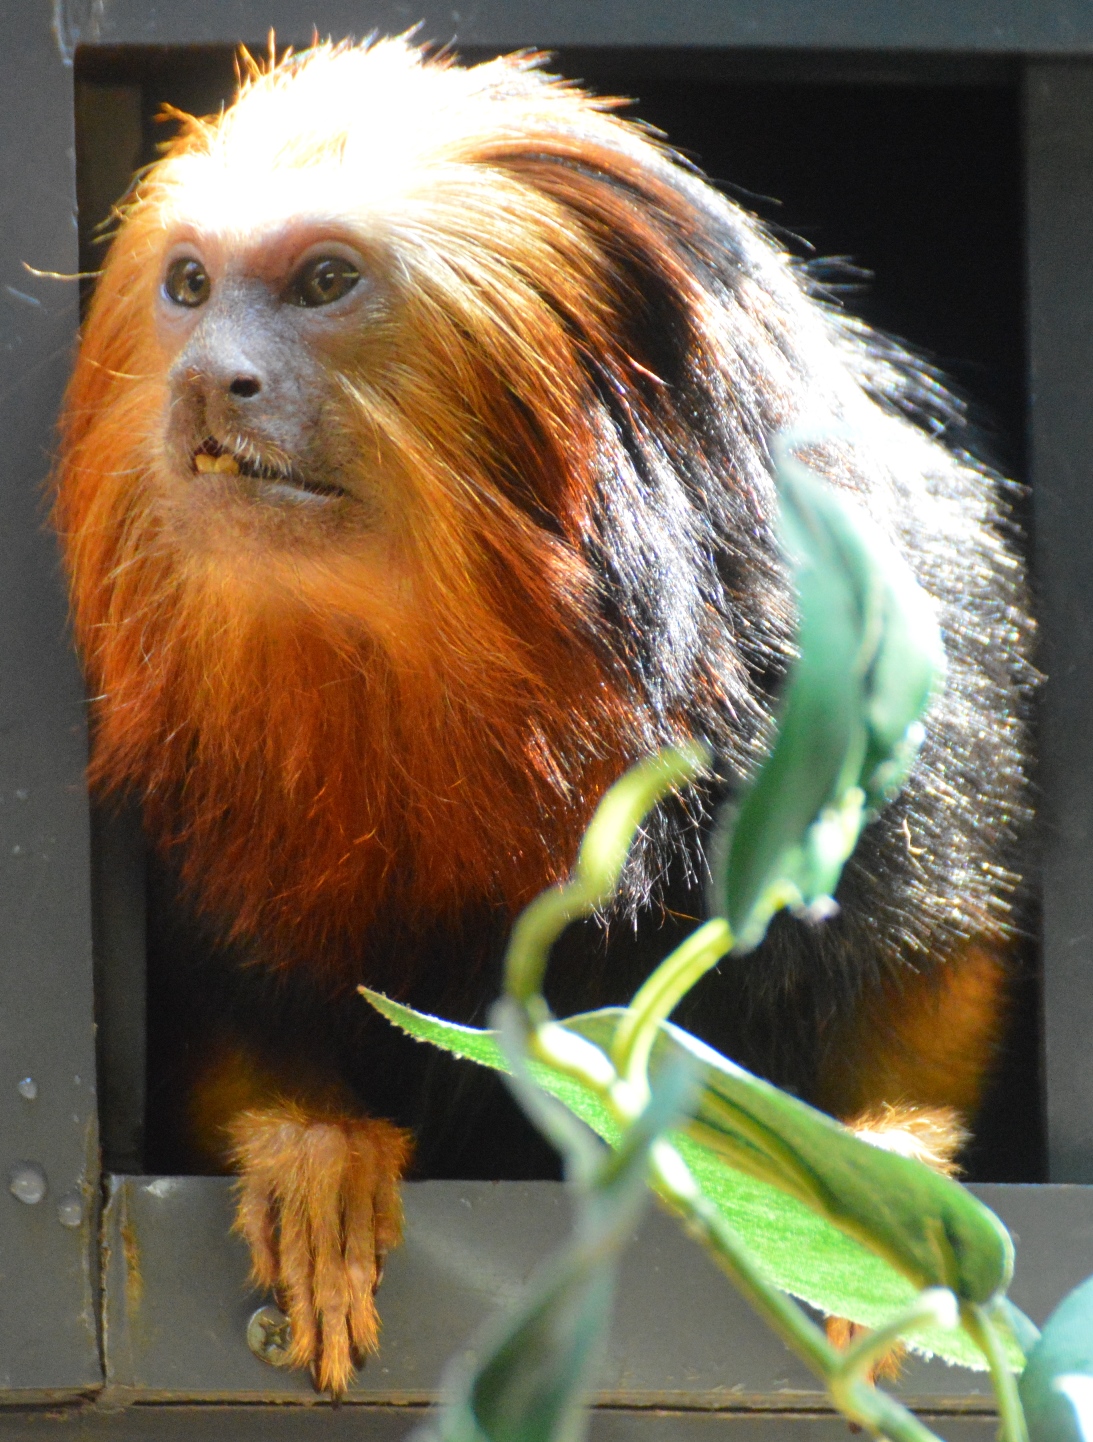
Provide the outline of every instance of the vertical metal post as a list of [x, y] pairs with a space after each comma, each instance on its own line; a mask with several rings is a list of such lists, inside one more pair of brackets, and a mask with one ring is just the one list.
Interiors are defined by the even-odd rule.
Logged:
[[[44, 520], [43, 483], [49, 469], [55, 417], [78, 319], [76, 282], [44, 278], [28, 269], [71, 273], [77, 268], [71, 65], [62, 34], [51, 28], [49, 5], [36, 3], [7, 8], [0, 51], [0, 89], [6, 114], [19, 119], [0, 135], [0, 433], [3, 437], [0, 514], [0, 1270], [0, 1397], [7, 1400], [79, 1393], [101, 1381], [95, 1318], [98, 1175], [87, 806], [83, 780], [86, 746], [82, 687], [65, 629], [65, 608], [56, 552]], [[67, 7], [54, 6], [59, 25]]]
[[1031, 62], [1026, 73], [1026, 137], [1031, 403], [1030, 454], [1033, 495], [1035, 581], [1042, 623], [1040, 660], [1047, 677], [1040, 710], [1045, 1082], [1050, 1181], [1093, 1182], [1093, 62]]

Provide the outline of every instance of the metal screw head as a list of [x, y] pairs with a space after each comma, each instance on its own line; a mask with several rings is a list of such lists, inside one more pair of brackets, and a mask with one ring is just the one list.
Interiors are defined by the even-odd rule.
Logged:
[[291, 1325], [287, 1316], [275, 1306], [265, 1305], [254, 1312], [248, 1322], [246, 1333], [247, 1344], [254, 1355], [270, 1365], [279, 1367], [288, 1365], [288, 1352], [291, 1345]]

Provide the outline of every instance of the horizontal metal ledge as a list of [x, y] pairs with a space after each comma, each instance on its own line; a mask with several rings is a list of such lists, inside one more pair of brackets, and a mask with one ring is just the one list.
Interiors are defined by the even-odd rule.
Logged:
[[[0, 1434], [6, 1442], [39, 1442], [56, 1437], [59, 1442], [313, 1442], [349, 1442], [406, 1442], [422, 1413], [417, 1409], [359, 1406], [334, 1412], [329, 1408], [290, 1406], [137, 1406], [121, 1411], [92, 1406], [78, 1411], [40, 1413], [0, 1411]], [[799, 1414], [739, 1414], [596, 1409], [591, 1418], [590, 1442], [741, 1442], [848, 1442], [847, 1422], [837, 1416]], [[923, 1417], [948, 1442], [994, 1442], [998, 1421], [992, 1417]]]
[[182, 44], [263, 43], [271, 25], [282, 42], [309, 43], [313, 25], [320, 34], [365, 36], [372, 31], [399, 32], [421, 21], [425, 36], [475, 46], [693, 46], [884, 51], [921, 50], [990, 54], [1075, 55], [1093, 53], [1093, 9], [1087, 0], [1057, 0], [1050, 5], [1035, 5], [1026, 0], [901, 0], [897, 5], [868, 0], [719, 0], [558, 0], [548, 7], [531, 0], [429, 0], [318, 0], [304, 8], [295, 0], [169, 0], [103, 0], [80, 7], [89, 17], [75, 29], [85, 44]]
[[[113, 1178], [105, 1218], [104, 1343], [108, 1397], [117, 1402], [317, 1401], [305, 1376], [273, 1368], [252, 1355], [245, 1342], [246, 1321], [263, 1299], [247, 1288], [245, 1248], [231, 1233], [231, 1183], [224, 1178]], [[364, 1368], [349, 1400], [358, 1403], [405, 1405], [432, 1401], [444, 1366], [488, 1315], [518, 1294], [538, 1262], [564, 1237], [568, 1226], [568, 1201], [560, 1184], [423, 1182], [406, 1186], [407, 1240], [390, 1258], [380, 1300], [383, 1328], [381, 1353]], [[728, 1411], [824, 1412], [827, 1400], [809, 1373], [763, 1325], [671, 1218], [653, 1211], [626, 1255], [617, 1308], [597, 1400], [615, 1407]], [[1020, 1244], [1013, 1298], [1038, 1321], [1070, 1287], [1093, 1270], [1093, 1187], [976, 1187], [1016, 1233]], [[914, 1358], [906, 1368], [900, 1395], [917, 1408], [938, 1412], [989, 1412], [993, 1403], [986, 1376]]]

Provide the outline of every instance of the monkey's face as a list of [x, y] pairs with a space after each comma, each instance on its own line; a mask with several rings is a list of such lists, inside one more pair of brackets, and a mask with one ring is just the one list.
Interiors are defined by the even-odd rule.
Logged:
[[[622, 442], [637, 427], [663, 441], [668, 431], [652, 414], [668, 394], [642, 339], [649, 265], [631, 274], [627, 259], [649, 241], [646, 212], [629, 197], [634, 183], [660, 184], [633, 151], [642, 142], [578, 93], [538, 78], [521, 62], [473, 72], [425, 64], [400, 41], [325, 70], [307, 68], [254, 81], [222, 118], [190, 121], [167, 155], [140, 180], [113, 244], [89, 314], [72, 414], [80, 417], [79, 497], [121, 556], [96, 558], [114, 578], [136, 554], [234, 617], [292, 611], [305, 621], [369, 632], [415, 675], [481, 664], [523, 676], [528, 652], [554, 631], [568, 670], [575, 637], [600, 645], [603, 581], [592, 559], [602, 541], [598, 501], [625, 474], [626, 488], [639, 485]], [[604, 179], [614, 166], [626, 174], [625, 186]]]
[[290, 216], [244, 234], [185, 225], [169, 240], [161, 264], [155, 306], [156, 334], [165, 356], [166, 398], [162, 440], [162, 474], [177, 521], [204, 534], [215, 521], [297, 541], [308, 532], [363, 531], [377, 526], [382, 500], [350, 420], [347, 386], [384, 329], [384, 289], [375, 265], [347, 230], [304, 216]]

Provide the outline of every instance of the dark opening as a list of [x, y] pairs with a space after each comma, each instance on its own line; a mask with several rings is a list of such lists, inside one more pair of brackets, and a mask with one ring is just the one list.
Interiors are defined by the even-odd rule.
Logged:
[[[1008, 70], [955, 61], [939, 66], [913, 57], [885, 62], [686, 53], [580, 51], [559, 55], [556, 69], [598, 90], [635, 97], [634, 113], [662, 130], [718, 183], [767, 221], [795, 255], [828, 262], [820, 272], [848, 306], [874, 325], [902, 337], [934, 362], [969, 404], [969, 429], [958, 441], [1018, 480], [1023, 476], [1026, 390], [1022, 178], [1017, 85]], [[77, 142], [80, 196], [81, 270], [93, 270], [102, 251], [95, 232], [136, 167], [152, 160], [166, 130], [153, 118], [164, 102], [198, 114], [213, 112], [234, 90], [234, 60], [229, 50], [93, 50], [77, 54]], [[1039, 1077], [1039, 992], [1032, 944], [1016, 994], [1010, 1037], [967, 1162], [973, 1180], [1036, 1181], [1045, 1175]], [[154, 981], [150, 991], [147, 1130], [143, 1166], [156, 1170], [182, 1169], [184, 1161], [168, 1144], [157, 1044], [167, 1022]], [[148, 948], [154, 958], [178, 930], [162, 893], [153, 889], [148, 905]], [[132, 1022], [113, 1024], [99, 1005], [103, 1067], [126, 1045]], [[107, 1165], [133, 1167], [131, 1155], [110, 1156], [110, 1120], [106, 1117]], [[100, 937], [101, 956], [118, 948]]]

